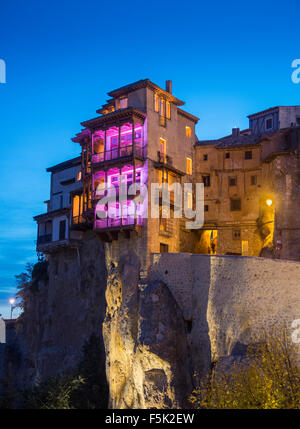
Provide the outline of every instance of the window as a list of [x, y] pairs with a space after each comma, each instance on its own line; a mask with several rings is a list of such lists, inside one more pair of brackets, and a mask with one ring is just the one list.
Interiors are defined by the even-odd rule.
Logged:
[[253, 176], [251, 176], [251, 185], [256, 185], [257, 183], [257, 176], [255, 175]]
[[166, 116], [169, 120], [171, 116], [171, 109], [170, 102], [166, 102]]
[[154, 96], [154, 110], [157, 112], [159, 112], [159, 97], [156, 93]]
[[123, 109], [128, 107], [128, 98], [126, 97], [122, 97], [121, 99], [120, 97], [119, 104], [120, 109]]
[[193, 200], [192, 193], [187, 193], [187, 203], [188, 209], [192, 209], [193, 207]]
[[299, 127], [300, 125], [300, 117], [297, 117], [296, 120], [296, 126]]
[[64, 240], [66, 237], [66, 220], [63, 220], [59, 222], [59, 240]]
[[186, 172], [188, 175], [192, 175], [192, 159], [188, 157], [186, 159]]
[[202, 180], [203, 180], [204, 187], [209, 187], [210, 185], [210, 175], [204, 175], [206, 176], [202, 176]]
[[249, 160], [252, 159], [252, 151], [245, 151], [245, 160]]
[[165, 163], [166, 161], [166, 140], [162, 138], [160, 138], [160, 162], [161, 162]]
[[186, 129], [186, 137], [191, 138], [192, 134], [191, 127], [187, 126], [185, 127]]
[[231, 199], [230, 202], [230, 210], [233, 211], [240, 211], [241, 209], [241, 199]]
[[163, 243], [160, 243], [160, 253], [168, 253], [168, 245]]
[[207, 212], [209, 211], [209, 206], [208, 205], [204, 205], [204, 211]]
[[203, 161], [207, 161], [208, 160], [208, 156], [209, 155], [205, 154], [203, 156]]
[[63, 195], [60, 195], [60, 208], [63, 208]]
[[230, 158], [230, 153], [228, 152], [225, 153], [225, 158], [228, 159]]
[[160, 98], [160, 104], [159, 102], [160, 108], [160, 115], [164, 117], [165, 117], [165, 110], [166, 104], [164, 99]]
[[229, 186], [236, 186], [237, 184], [237, 178], [235, 175], [234, 177], [230, 177], [228, 178], [229, 184]]
[[270, 118], [266, 119], [266, 130], [269, 130], [273, 128], [273, 118]]
[[233, 240], [240, 240], [241, 234], [239, 229], [236, 229], [232, 231], [232, 236]]
[[82, 177], [82, 173], [80, 169], [77, 174], [77, 181], [81, 181]]

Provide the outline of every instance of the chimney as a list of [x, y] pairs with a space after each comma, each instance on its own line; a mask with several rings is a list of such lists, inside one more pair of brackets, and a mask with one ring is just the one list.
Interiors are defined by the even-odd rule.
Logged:
[[172, 93], [172, 80], [166, 80], [166, 91], [170, 93], [171, 95]]
[[236, 127], [234, 128], [232, 128], [232, 137], [236, 137], [239, 136], [240, 132], [240, 129]]

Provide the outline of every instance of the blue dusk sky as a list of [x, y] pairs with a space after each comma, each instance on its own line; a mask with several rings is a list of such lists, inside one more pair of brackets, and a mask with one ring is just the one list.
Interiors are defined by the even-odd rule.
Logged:
[[45, 211], [44, 201], [49, 197], [50, 175], [44, 171], [47, 167], [78, 155], [79, 147], [70, 140], [80, 129], [80, 122], [95, 116], [95, 112], [107, 99], [106, 92], [146, 77], [164, 88], [166, 78], [173, 80], [173, 94], [186, 102], [185, 109], [200, 118], [197, 130], [198, 139], [217, 138], [228, 134], [234, 126], [248, 128], [247, 115], [277, 105], [300, 105], [300, 84], [293, 84], [291, 79], [293, 59], [300, 58], [299, 30], [300, 0], [278, 1], [184, 1], [112, 1], [16, 0], [2, 2], [0, 12], [0, 59], [5, 60], [7, 71], [7, 84], [0, 84], [1, 153], [0, 162], [1, 185], [0, 194], [1, 205], [0, 220], [0, 311], [6, 318], [9, 314], [8, 300], [15, 292], [14, 275], [22, 272], [26, 262], [36, 262], [35, 243], [37, 229], [32, 217]]

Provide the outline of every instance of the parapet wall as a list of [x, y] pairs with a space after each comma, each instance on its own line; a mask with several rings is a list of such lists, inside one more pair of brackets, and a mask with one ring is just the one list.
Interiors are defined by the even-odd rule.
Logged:
[[165, 254], [152, 254], [153, 261], [150, 271], [150, 280], [161, 280], [167, 285], [183, 312], [185, 320], [189, 323], [191, 343], [203, 354], [205, 349], [212, 359], [231, 354], [234, 348], [241, 344], [249, 344], [257, 332], [271, 325], [280, 326], [284, 324], [290, 327], [293, 320], [300, 318], [300, 263], [291, 261], [239, 256], [214, 256], [190, 254]]

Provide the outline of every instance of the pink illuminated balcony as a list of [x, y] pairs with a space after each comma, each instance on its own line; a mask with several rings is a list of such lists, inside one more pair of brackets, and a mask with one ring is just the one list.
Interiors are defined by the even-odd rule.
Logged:
[[144, 127], [140, 124], [135, 124], [127, 123], [120, 126], [114, 126], [105, 131], [100, 130], [93, 134], [92, 162], [96, 164], [108, 161], [120, 159], [135, 156], [143, 159], [145, 155]]

